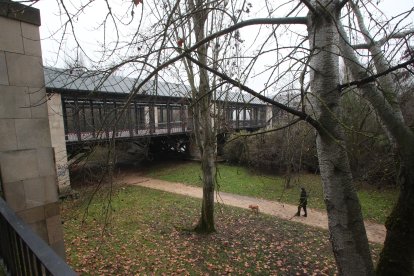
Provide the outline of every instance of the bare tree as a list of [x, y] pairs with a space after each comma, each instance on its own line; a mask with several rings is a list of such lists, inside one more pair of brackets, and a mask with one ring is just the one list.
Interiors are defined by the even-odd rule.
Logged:
[[[216, 184], [216, 166], [215, 162], [216, 158], [216, 134], [213, 127], [211, 115], [212, 97], [212, 93], [210, 93], [210, 85], [208, 73], [206, 69], [199, 67], [199, 84], [197, 89], [194, 83], [195, 77], [188, 70], [192, 89], [194, 133], [196, 138], [196, 142], [200, 151], [203, 180], [203, 193], [201, 213], [199, 221], [195, 228], [196, 231], [209, 233], [215, 231], [214, 216], [214, 192]], [[205, 26], [209, 12], [209, 4], [199, 0], [188, 0], [188, 6], [194, 26], [195, 43], [200, 42], [205, 38]], [[207, 46], [204, 44], [197, 49], [197, 58], [200, 63], [207, 66]]]

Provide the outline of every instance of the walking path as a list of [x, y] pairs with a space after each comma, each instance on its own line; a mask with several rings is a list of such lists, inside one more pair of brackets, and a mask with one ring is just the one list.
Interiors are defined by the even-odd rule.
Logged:
[[[290, 220], [308, 225], [325, 229], [328, 229], [328, 221], [326, 213], [322, 211], [308, 208], [308, 218], [293, 216], [297, 211], [297, 206], [263, 199], [220, 192], [218, 198], [218, 202], [228, 205], [247, 209], [249, 205], [258, 205], [261, 213], [272, 215], [283, 219]], [[202, 189], [198, 187], [194, 187], [178, 183], [143, 177], [139, 175], [128, 174], [119, 180], [123, 183], [131, 185], [136, 185], [164, 191], [188, 196], [198, 198], [202, 198]], [[373, 223], [366, 220], [365, 225], [369, 241], [382, 244], [385, 239], [386, 230], [384, 225]]]

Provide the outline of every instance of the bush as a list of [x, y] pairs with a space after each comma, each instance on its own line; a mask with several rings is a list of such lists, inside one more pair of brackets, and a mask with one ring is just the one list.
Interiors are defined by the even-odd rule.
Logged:
[[298, 172], [304, 170], [315, 172], [318, 168], [314, 135], [314, 131], [304, 122], [300, 123], [280, 131], [264, 133], [247, 133], [245, 132], [233, 134], [224, 147], [224, 155], [228, 162], [246, 165], [265, 171], [277, 173], [285, 173]]

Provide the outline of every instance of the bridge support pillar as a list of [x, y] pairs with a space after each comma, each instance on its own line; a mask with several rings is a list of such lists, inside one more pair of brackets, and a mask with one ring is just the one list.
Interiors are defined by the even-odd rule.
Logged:
[[273, 106], [271, 105], [267, 105], [266, 108], [266, 129], [269, 129], [273, 127]]
[[56, 93], [49, 96], [48, 105], [48, 114], [50, 129], [52, 147], [54, 148], [54, 154], [58, 186], [59, 195], [64, 196], [69, 194], [72, 192], [70, 184], [67, 155], [66, 146], [64, 125], [63, 116], [62, 102], [60, 93]]
[[0, 195], [4, 197], [9, 206], [42, 238], [60, 255], [64, 256], [64, 251], [63, 235], [58, 198], [58, 191], [56, 183], [56, 174], [50, 135], [44, 80], [39, 32], [40, 18], [39, 10], [11, 1], [1, 1], [0, 6], [0, 25], [2, 29], [0, 33]]

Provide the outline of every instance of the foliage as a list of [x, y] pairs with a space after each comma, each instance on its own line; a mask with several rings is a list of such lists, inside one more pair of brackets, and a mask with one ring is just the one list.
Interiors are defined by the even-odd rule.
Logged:
[[342, 122], [345, 126], [347, 150], [354, 179], [361, 179], [375, 186], [379, 187], [389, 185], [395, 185], [396, 169], [394, 158], [389, 141], [383, 130], [378, 117], [367, 102], [363, 100], [354, 89], [344, 92], [341, 98], [341, 106], [343, 111], [342, 118]]
[[[286, 178], [289, 173], [305, 171], [314, 172], [318, 171], [318, 163], [314, 138], [314, 132], [306, 123], [299, 123], [288, 128], [279, 131], [251, 136], [245, 132], [233, 134], [224, 147], [224, 156], [230, 163], [246, 165], [264, 171], [275, 173], [284, 173]], [[342, 115], [341, 122], [344, 126], [348, 154], [354, 179], [365, 181], [376, 187], [395, 186], [396, 168], [389, 142], [383, 130], [376, 114], [366, 101], [362, 100], [352, 89], [343, 93], [341, 100]], [[403, 112], [406, 118], [411, 121], [412, 111], [408, 101], [413, 98], [410, 93], [404, 93], [400, 98], [409, 104], [404, 104]], [[279, 114], [277, 119], [279, 125], [288, 122]]]
[[[259, 174], [253, 170], [249, 170], [243, 167], [224, 164], [219, 164], [217, 178], [220, 191], [272, 200], [279, 200], [284, 203], [297, 204], [299, 199], [300, 187], [305, 187], [309, 193], [308, 207], [325, 210], [321, 180], [319, 175], [311, 174], [299, 174], [295, 175], [292, 189], [285, 189], [284, 178], [276, 175], [264, 174]], [[367, 185], [362, 182], [358, 182], [356, 186], [358, 187], [358, 194], [361, 201], [363, 214], [365, 218], [380, 223], [384, 223], [397, 197], [398, 191], [394, 189], [375, 189]], [[200, 173], [201, 174], [199, 163], [194, 162], [188, 162], [175, 165], [166, 163], [152, 167], [146, 173], [151, 177], [157, 178], [168, 181], [178, 182], [201, 187]]]
[[247, 133], [233, 134], [224, 147], [224, 155], [226, 159], [233, 163], [247, 165], [263, 171], [279, 172], [288, 173], [292, 171], [297, 172], [304, 170], [314, 172], [318, 170], [314, 133], [310, 126], [303, 122], [301, 122], [284, 130], [251, 136], [243, 136]]
[[[81, 222], [88, 193], [85, 189], [79, 192], [83, 197], [75, 201], [64, 201], [62, 211], [64, 221], [67, 260], [82, 275], [95, 275], [166, 274], [200, 275], [205, 273], [220, 274], [229, 273], [236, 274], [282, 274], [287, 275], [304, 274], [333, 275], [337, 272], [331, 251], [327, 232], [292, 222], [284, 221], [262, 214], [258, 216], [249, 211], [220, 205], [216, 210], [218, 232], [210, 235], [200, 235], [183, 229], [193, 227], [190, 223], [198, 217], [199, 200], [135, 186], [118, 188], [112, 200], [113, 215], [109, 225], [103, 230], [102, 213], [107, 203], [104, 190], [89, 206], [89, 214], [83, 224]], [[373, 253], [376, 260], [380, 248], [373, 245]]]
[[402, 92], [399, 96], [399, 100], [401, 107], [402, 112], [407, 125], [412, 129], [414, 129], [414, 75], [411, 75], [411, 78], [408, 78], [401, 88]]

